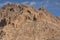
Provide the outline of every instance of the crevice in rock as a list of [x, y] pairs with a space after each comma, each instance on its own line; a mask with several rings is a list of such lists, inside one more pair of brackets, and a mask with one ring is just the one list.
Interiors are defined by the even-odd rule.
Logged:
[[14, 23], [11, 24], [14, 25]]
[[5, 32], [1, 30], [0, 33], [0, 40], [4, 37], [6, 33]]
[[0, 23], [0, 27], [4, 27], [7, 23], [6, 19], [5, 18], [1, 20]]
[[26, 21], [28, 22], [32, 22], [32, 19], [28, 16], [26, 16]]
[[26, 16], [26, 18], [27, 20], [31, 20], [29, 16]]
[[14, 12], [14, 9], [12, 8], [9, 10]]
[[33, 21], [36, 21], [37, 19], [35, 16], [34, 14]]
[[24, 8], [19, 6], [18, 6], [20, 10], [20, 11], [24, 10]]
[[30, 14], [32, 13], [28, 10], [26, 11]]

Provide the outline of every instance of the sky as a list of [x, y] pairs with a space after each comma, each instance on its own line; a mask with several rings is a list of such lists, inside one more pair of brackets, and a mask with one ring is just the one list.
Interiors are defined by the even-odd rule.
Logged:
[[32, 6], [36, 8], [37, 9], [42, 7], [43, 5], [44, 7], [44, 8], [48, 10], [49, 12], [55, 16], [60, 16], [60, 0], [0, 0], [0, 7], [1, 7], [6, 4], [8, 3], [12, 3], [21, 4], [27, 4]]

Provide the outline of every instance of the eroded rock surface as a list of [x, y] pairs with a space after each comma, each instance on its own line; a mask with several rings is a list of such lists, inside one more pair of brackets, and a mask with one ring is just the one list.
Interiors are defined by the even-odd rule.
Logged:
[[0, 40], [60, 40], [60, 20], [56, 17], [52, 15], [46, 10], [44, 8], [40, 8], [39, 10], [27, 5], [19, 4], [6, 4], [8, 5], [3, 5], [5, 6], [1, 8], [0, 11]]

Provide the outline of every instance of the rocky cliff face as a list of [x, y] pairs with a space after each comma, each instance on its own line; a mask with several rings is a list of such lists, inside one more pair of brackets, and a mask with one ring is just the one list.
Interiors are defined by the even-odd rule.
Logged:
[[0, 11], [0, 40], [60, 40], [60, 22], [59, 17], [56, 17], [52, 15], [46, 10], [44, 8], [40, 8], [39, 10], [27, 5], [19, 4], [6, 4], [8, 5], [3, 5], [5, 6], [1, 8]]

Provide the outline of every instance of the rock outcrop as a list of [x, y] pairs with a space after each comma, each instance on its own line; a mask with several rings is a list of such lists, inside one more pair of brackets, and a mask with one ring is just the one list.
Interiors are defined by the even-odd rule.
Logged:
[[8, 5], [3, 5], [5, 6], [1, 8], [0, 11], [0, 40], [60, 40], [60, 22], [59, 18], [54, 16], [49, 12], [43, 8], [40, 8], [39, 10], [32, 7], [28, 5], [20, 4], [6, 4]]

